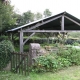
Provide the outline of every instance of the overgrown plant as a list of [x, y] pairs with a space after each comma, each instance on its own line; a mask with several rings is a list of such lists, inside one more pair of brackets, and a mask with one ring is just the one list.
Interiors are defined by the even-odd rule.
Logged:
[[32, 70], [36, 72], [40, 72], [53, 71], [54, 72], [64, 68], [67, 67], [74, 65], [80, 65], [80, 49], [70, 48], [65, 49], [61, 48], [59, 48], [59, 50], [56, 54], [52, 53], [52, 55], [50, 54], [44, 56], [40, 56], [35, 59], [35, 62], [33, 66], [32, 65]]
[[53, 71], [54, 72], [61, 69], [65, 67], [69, 67], [71, 65], [68, 59], [59, 57], [56, 55], [55, 57], [51, 55], [46, 55], [48, 56], [41, 56], [35, 59], [35, 64], [33, 65], [33, 69], [32, 70], [36, 72], [40, 72]]
[[71, 64], [74, 65], [79, 65], [80, 63], [80, 49], [78, 49], [71, 47], [73, 48], [69, 48], [66, 50], [63, 49], [63, 51], [61, 48], [57, 54], [59, 56], [62, 58], [64, 58], [68, 59]]
[[[33, 68], [34, 68], [33, 70], [35, 70], [36, 72], [52, 71], [54, 66], [55, 65], [55, 67], [57, 66], [57, 61], [56, 62], [54, 57], [50, 55], [47, 55], [47, 56], [41, 56], [35, 59], [35, 64], [33, 65]], [[53, 64], [55, 64], [53, 65]]]
[[5, 66], [6, 68], [6, 66], [9, 62], [11, 58], [11, 52], [15, 51], [14, 50], [14, 48], [11, 42], [7, 40], [3, 40], [5, 41], [0, 42], [0, 70], [2, 70]]

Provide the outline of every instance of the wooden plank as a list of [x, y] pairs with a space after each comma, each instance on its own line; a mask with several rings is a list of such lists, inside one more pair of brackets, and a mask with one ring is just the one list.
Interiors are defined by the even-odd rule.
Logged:
[[25, 55], [23, 52], [23, 54], [15, 52], [14, 53], [14, 54], [26, 56], [27, 56], [29, 55], [25, 53]]
[[27, 61], [27, 70], [29, 76], [29, 54], [28, 52]]
[[26, 76], [26, 56], [23, 57], [25, 57], [24, 60], [24, 70]]
[[[18, 66], [21, 66], [21, 74], [23, 74], [23, 58], [22, 60], [23, 56], [21, 55], [21, 59], [19, 65]], [[22, 54], [22, 52], [20, 53]], [[17, 67], [17, 68], [18, 68], [19, 67]]]
[[30, 31], [23, 30], [23, 32], [30, 32], [41, 33], [46, 32], [44, 33], [56, 32], [80, 32], [80, 30], [62, 30], [64, 31], [60, 30], [28, 30]]
[[13, 53], [13, 69], [15, 69], [15, 55]]
[[[15, 54], [15, 67], [17, 67], [17, 54]], [[16, 71], [17, 73], [17, 68]]]
[[[20, 62], [20, 57], [22, 56], [18, 55], [19, 57], [19, 59], [18, 66]], [[19, 67], [19, 75], [20, 73], [20, 65]]]
[[26, 31], [28, 30], [23, 30], [23, 32], [60, 32], [60, 30], [32, 30]]
[[11, 70], [12, 72], [13, 64], [13, 53], [11, 53]]

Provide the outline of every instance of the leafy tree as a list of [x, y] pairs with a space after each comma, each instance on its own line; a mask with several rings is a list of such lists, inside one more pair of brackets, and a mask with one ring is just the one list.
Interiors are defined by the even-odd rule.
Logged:
[[37, 11], [37, 15], [36, 13], [35, 16], [36, 20], [38, 20], [42, 18], [42, 14], [38, 12]]
[[23, 16], [19, 14], [15, 13], [13, 14], [13, 18], [17, 19], [16, 20], [16, 25], [18, 25], [19, 26], [24, 24], [23, 20]]
[[24, 24], [27, 23], [34, 21], [34, 12], [33, 14], [30, 10], [24, 13], [23, 14]]
[[13, 18], [13, 12], [14, 14], [13, 10], [13, 6], [10, 5], [10, 3], [6, 4], [2, 3], [2, 1], [0, 1], [0, 33], [1, 33], [11, 28], [15, 23], [15, 20], [17, 20]]
[[53, 15], [52, 14], [49, 10], [50, 9], [45, 9], [44, 13], [43, 13], [45, 18], [46, 17]]

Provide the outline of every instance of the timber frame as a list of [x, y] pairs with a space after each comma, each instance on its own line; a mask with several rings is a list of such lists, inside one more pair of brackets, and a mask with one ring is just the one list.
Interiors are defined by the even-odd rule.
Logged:
[[[42, 19], [28, 24], [26, 24], [22, 26], [6, 31], [9, 32], [20, 32], [20, 52], [24, 52], [23, 49], [24, 44], [36, 33], [43, 33], [47, 32], [45, 33], [58, 32], [69, 32], [76, 31], [80, 31], [80, 20], [70, 14], [66, 12], [62, 12], [64, 13], [57, 14], [59, 15], [51, 16], [47, 18]], [[31, 33], [31, 34], [24, 42], [23, 39], [23, 34], [25, 33]]]

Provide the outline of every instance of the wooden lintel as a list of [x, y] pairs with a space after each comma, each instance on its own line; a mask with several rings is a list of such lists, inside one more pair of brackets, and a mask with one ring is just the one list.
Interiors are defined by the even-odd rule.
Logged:
[[80, 32], [80, 30], [32, 30], [26, 31], [28, 30], [23, 30], [23, 32], [30, 32], [41, 33], [46, 32], [44, 33], [56, 32], [77, 32], [75, 31]]

